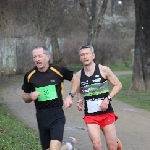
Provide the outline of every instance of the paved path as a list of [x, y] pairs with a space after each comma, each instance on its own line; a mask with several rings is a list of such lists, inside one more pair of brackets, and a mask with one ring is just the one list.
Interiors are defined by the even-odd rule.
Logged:
[[[123, 150], [150, 150], [150, 112], [145, 111], [140, 109], [138, 109], [129, 105], [119, 101], [113, 100], [112, 104], [114, 108], [115, 112], [119, 117], [119, 118], [116, 122], [117, 134], [118, 136], [121, 140], [123, 144]], [[37, 131], [37, 123], [35, 117], [35, 112], [34, 105], [33, 103], [27, 104], [25, 104], [21, 97], [22, 93], [21, 88], [21, 83], [7, 88], [4, 92], [4, 102], [8, 107], [14, 115], [24, 122], [32, 128]], [[76, 104], [76, 97], [74, 100], [74, 105], [69, 109], [65, 110], [67, 121], [65, 128], [64, 141], [70, 136], [74, 136], [77, 140], [78, 145], [77, 146], [78, 150], [92, 150], [92, 146], [87, 134], [86, 127], [82, 119], [83, 117], [83, 112], [81, 112], [77, 111]], [[68, 93], [71, 86], [71, 84], [70, 83], [66, 81], [65, 85], [64, 98]], [[115, 72], [116, 75], [127, 74], [132, 72]], [[105, 146], [105, 141], [103, 136], [102, 135], [103, 145], [103, 150], [107, 150]]]

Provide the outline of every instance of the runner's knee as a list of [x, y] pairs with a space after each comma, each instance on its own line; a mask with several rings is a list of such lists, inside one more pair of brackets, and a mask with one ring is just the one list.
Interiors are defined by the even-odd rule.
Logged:
[[106, 141], [108, 142], [106, 144], [108, 149], [111, 150], [116, 150], [117, 148], [117, 142], [114, 140], [110, 141]]
[[93, 146], [94, 150], [101, 150], [102, 144], [101, 146], [101, 142], [96, 141], [92, 141]]

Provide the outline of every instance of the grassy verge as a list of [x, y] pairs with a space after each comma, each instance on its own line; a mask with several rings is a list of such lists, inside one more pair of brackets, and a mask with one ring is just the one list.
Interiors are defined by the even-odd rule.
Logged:
[[132, 70], [132, 65], [130, 61], [125, 61], [123, 62], [120, 61], [116, 62], [115, 66], [114, 64], [112, 65], [111, 63], [105, 64], [107, 66], [111, 68], [111, 70], [116, 71], [128, 71]]
[[6, 108], [3, 102], [2, 92], [6, 85], [10, 85], [16, 83], [16, 82], [20, 82], [22, 78], [17, 76], [18, 77], [12, 78], [8, 78], [2, 83], [1, 81], [0, 88], [0, 127], [0, 150], [41, 150], [41, 148], [38, 137], [38, 133], [29, 128], [29, 127], [17, 119], [12, 115], [10, 113]]
[[76, 72], [82, 69], [84, 67], [80, 64], [76, 65], [70, 64], [71, 65], [67, 65], [67, 68], [74, 71], [75, 72]]
[[[128, 71], [132, 70], [132, 69], [131, 65], [125, 65], [125, 63], [116, 63], [116, 65], [106, 64], [105, 65], [111, 68], [112, 71]], [[70, 65], [67, 65], [67, 69], [68, 68], [76, 72], [82, 69], [83, 67], [83, 65], [81, 64], [76, 65], [72, 64], [68, 64]]]
[[127, 103], [138, 108], [139, 108], [150, 111], [150, 93], [145, 91], [137, 91], [129, 90], [130, 88], [131, 83], [132, 75], [123, 75], [118, 77], [119, 79], [122, 83], [123, 87], [119, 94], [114, 98], [116, 99], [123, 102]]

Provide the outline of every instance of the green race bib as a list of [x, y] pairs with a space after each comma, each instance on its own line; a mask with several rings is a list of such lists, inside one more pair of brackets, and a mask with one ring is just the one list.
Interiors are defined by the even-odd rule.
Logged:
[[56, 86], [54, 85], [50, 85], [48, 86], [36, 88], [34, 89], [41, 94], [40, 95], [38, 98], [38, 101], [42, 101], [53, 100], [57, 98], [58, 98], [58, 96], [56, 92]]

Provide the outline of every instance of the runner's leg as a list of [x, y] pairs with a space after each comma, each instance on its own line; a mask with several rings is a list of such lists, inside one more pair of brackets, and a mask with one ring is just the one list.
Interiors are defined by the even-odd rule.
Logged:
[[115, 125], [113, 122], [112, 124], [106, 125], [102, 130], [104, 135], [106, 139], [106, 143], [108, 150], [117, 150], [116, 134], [116, 130]]
[[102, 148], [101, 142], [100, 131], [100, 126], [97, 124], [87, 124], [88, 134], [91, 141], [93, 145], [93, 150], [101, 150]]

